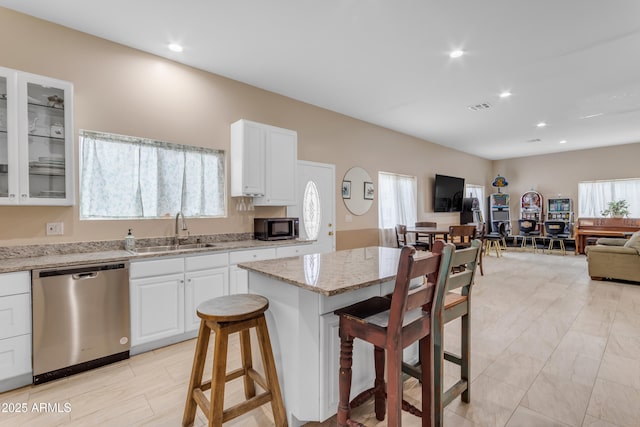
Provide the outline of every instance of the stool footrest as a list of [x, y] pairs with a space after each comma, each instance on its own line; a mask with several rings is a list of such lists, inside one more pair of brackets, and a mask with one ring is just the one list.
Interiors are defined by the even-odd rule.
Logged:
[[264, 392], [253, 397], [247, 400], [233, 406], [223, 411], [223, 423], [233, 419], [243, 414], [267, 403], [272, 400], [272, 396], [271, 392]]
[[445, 360], [456, 364], [460, 366], [462, 365], [462, 359], [458, 356], [454, 354], [448, 352], [444, 352], [444, 354], [443, 356]]
[[466, 390], [467, 390], [467, 385], [469, 383], [465, 380], [460, 380], [450, 388], [443, 393], [442, 403], [443, 401], [443, 407], [448, 405], [452, 401]]

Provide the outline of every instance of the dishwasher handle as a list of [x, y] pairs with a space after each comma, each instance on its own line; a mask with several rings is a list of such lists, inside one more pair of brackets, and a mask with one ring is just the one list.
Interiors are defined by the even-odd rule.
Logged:
[[84, 273], [72, 274], [72, 278], [75, 280], [83, 280], [92, 279], [98, 277], [99, 273], [98, 271], [93, 271], [95, 272], [88, 272]]

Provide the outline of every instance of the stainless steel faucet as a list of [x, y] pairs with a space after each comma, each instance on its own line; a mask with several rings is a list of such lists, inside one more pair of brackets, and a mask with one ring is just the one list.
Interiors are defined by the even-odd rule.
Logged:
[[182, 217], [181, 228], [184, 231], [188, 230], [185, 217], [181, 211], [179, 211], [176, 216], [175, 223], [175, 228], [174, 245], [178, 245], [180, 239], [178, 225], [179, 218]]

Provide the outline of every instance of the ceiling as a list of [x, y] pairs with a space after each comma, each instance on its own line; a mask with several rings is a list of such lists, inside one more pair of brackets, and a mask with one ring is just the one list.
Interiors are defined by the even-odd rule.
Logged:
[[[112, 0], [97, 2], [82, 0], [0, 0], [0, 5], [9, 8], [343, 114], [488, 159], [501, 159], [621, 144], [640, 142], [640, 2], [636, 0], [541, 0], [535, 1], [513, 0], [271, 0]], [[184, 45], [183, 53], [173, 53], [166, 48], [172, 42]], [[452, 49], [462, 49], [466, 54], [454, 60], [448, 56]], [[491, 107], [473, 111], [467, 107], [487, 103]], [[509, 90], [513, 95], [502, 99], [498, 94]], [[547, 127], [535, 126], [546, 121]]]

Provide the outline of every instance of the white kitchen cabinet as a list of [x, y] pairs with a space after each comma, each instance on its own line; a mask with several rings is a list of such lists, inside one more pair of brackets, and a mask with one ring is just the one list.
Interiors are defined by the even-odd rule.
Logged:
[[246, 196], [263, 196], [265, 193], [265, 160], [266, 138], [267, 131], [263, 125], [245, 120], [239, 120], [231, 125], [231, 197]]
[[31, 281], [29, 272], [13, 272], [0, 274], [0, 392], [32, 383], [31, 350]]
[[71, 83], [0, 67], [0, 205], [74, 205], [73, 135], [73, 87]]
[[248, 293], [248, 271], [237, 267], [239, 263], [269, 259], [273, 259], [277, 257], [276, 250], [275, 248], [266, 248], [264, 249], [257, 249], [231, 252], [229, 256], [229, 294]]
[[145, 349], [155, 348], [149, 343], [157, 343], [156, 347], [190, 338], [182, 335], [198, 329], [200, 319], [196, 315], [196, 307], [205, 300], [228, 294], [228, 254], [225, 252], [192, 256], [135, 261], [130, 264], [131, 323], [131, 345], [136, 346], [145, 345]]
[[196, 310], [199, 304], [207, 300], [229, 294], [229, 284], [228, 253], [224, 253], [210, 254], [185, 258], [185, 332], [198, 330], [200, 323], [200, 319], [197, 315]]
[[246, 120], [239, 120], [231, 125], [231, 197], [246, 196], [254, 197], [254, 206], [283, 206], [295, 204], [297, 172], [297, 132]]

